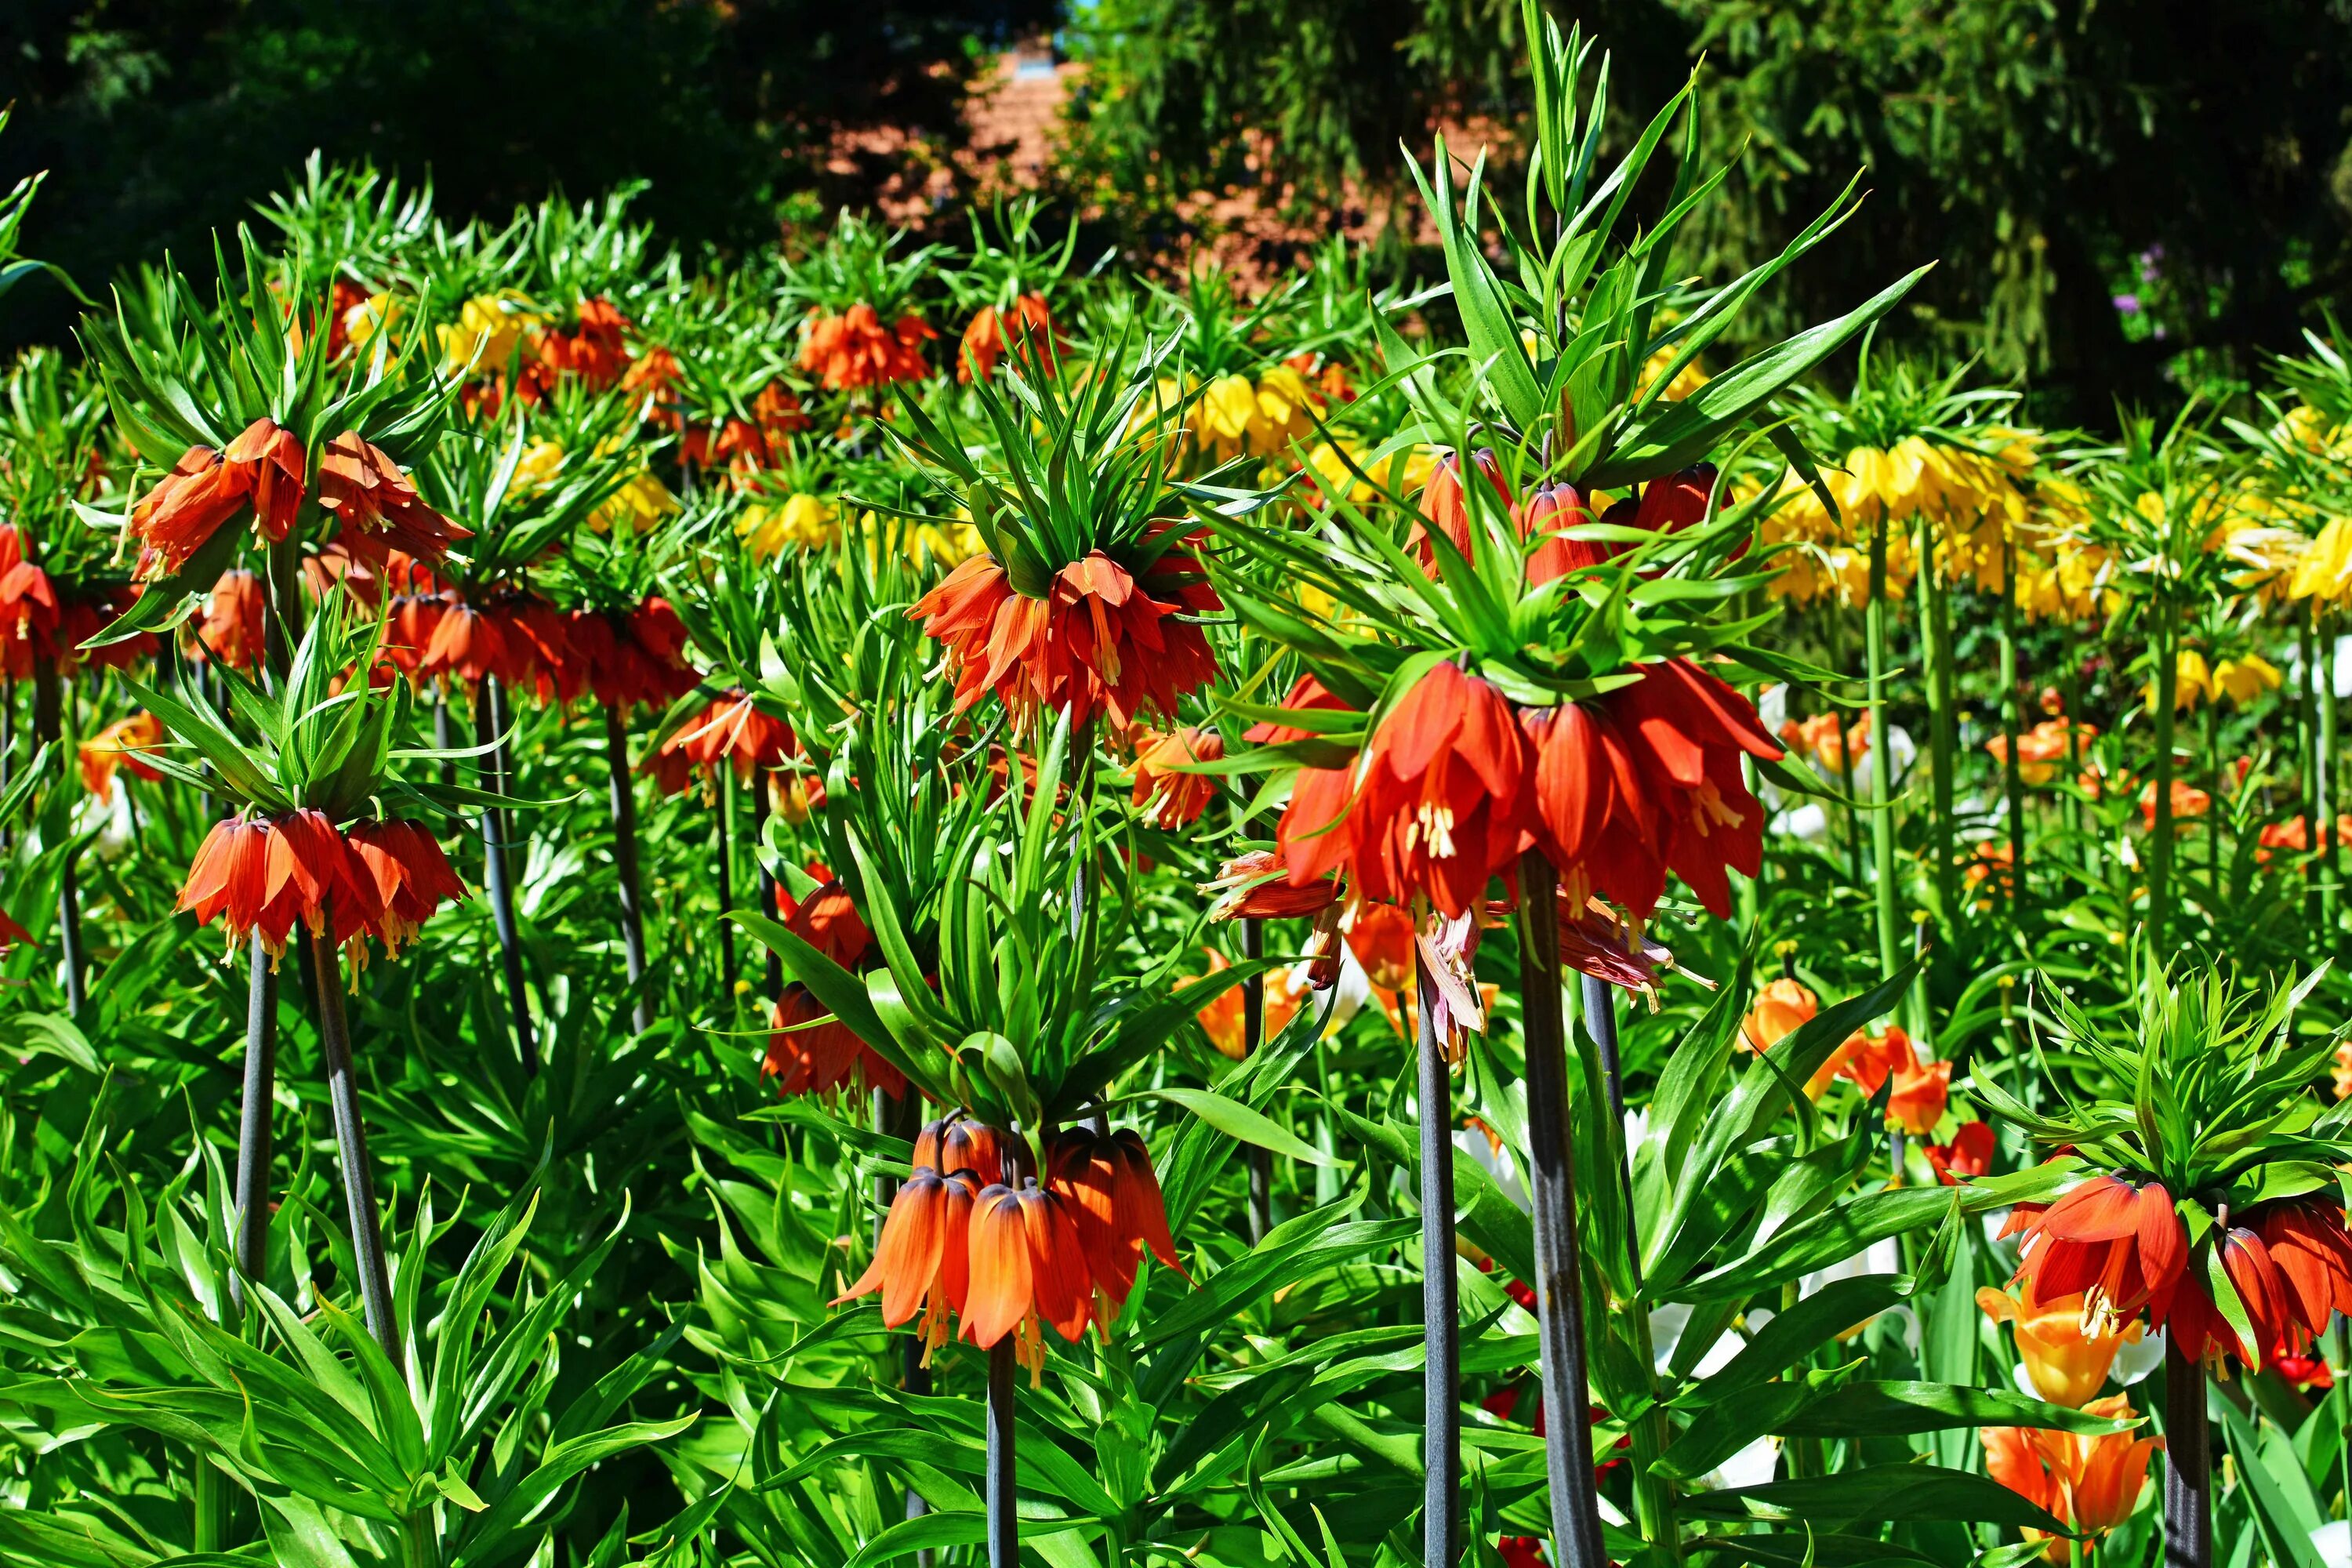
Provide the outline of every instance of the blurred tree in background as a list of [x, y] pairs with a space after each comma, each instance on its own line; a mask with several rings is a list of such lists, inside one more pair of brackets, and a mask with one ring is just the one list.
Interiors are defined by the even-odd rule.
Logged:
[[[2245, 374], [2253, 350], [2293, 347], [2299, 327], [2352, 280], [2352, 11], [2343, 0], [2233, 0], [2228, 5], [2042, 0], [1560, 0], [1552, 7], [1612, 51], [1618, 102], [1656, 103], [1702, 58], [1706, 134], [1721, 150], [1747, 143], [1736, 216], [1711, 237], [1725, 265], [1766, 255], [1863, 166], [1872, 196], [1832, 256], [1795, 270], [1773, 296], [1786, 325], [1927, 258], [1944, 263], [1917, 292], [1908, 330], [1916, 339], [1980, 353], [1994, 372], [2026, 375], [2056, 416], [2110, 420], [2112, 397], [2162, 398], [2179, 375]], [[1403, 174], [1400, 141], [1425, 158], [1433, 126], [1519, 120], [1505, 66], [1519, 48], [1516, 5], [1491, 0], [1104, 0], [1082, 13], [1076, 37], [1092, 69], [1078, 142], [1086, 171], [1150, 213], [1176, 193], [1244, 178], [1283, 188], [1302, 206], [1380, 205]]]
[[[433, 180], [441, 211], [499, 216], [557, 186], [584, 196], [635, 178], [652, 182], [638, 208], [675, 239], [739, 245], [772, 237], [779, 204], [794, 192], [857, 199], [825, 166], [837, 133], [881, 124], [917, 135], [953, 135], [967, 79], [992, 48], [1054, 19], [1054, 0], [871, 0], [851, 6], [797, 0], [9, 0], [0, 51], [0, 102], [16, 102], [16, 124], [0, 151], [0, 184], [36, 168], [58, 170], [60, 182], [27, 226], [26, 246], [98, 289], [123, 263], [169, 247], [190, 264], [212, 230], [247, 216], [252, 201], [288, 184], [311, 149]], [[11, 331], [55, 340], [71, 316], [62, 290], [27, 289], [11, 317]]]
[[[812, 213], [872, 194], [881, 159], [842, 157], [858, 132], [884, 127], [916, 156], [945, 157], [970, 84], [992, 50], [1052, 26], [1087, 66], [1061, 172], [1062, 189], [1143, 258], [1178, 264], [1231, 197], [1282, 209], [1303, 241], [1343, 225], [1380, 237], [1385, 265], [1412, 265], [1421, 235], [1383, 226], [1409, 146], [1423, 155], [1438, 126], [1504, 142], [1525, 111], [1507, 67], [1521, 47], [1516, 4], [1486, 0], [894, 0], [853, 6], [757, 0], [14, 0], [0, 90], [20, 107], [0, 178], [47, 166], [68, 177], [27, 229], [26, 245], [99, 288], [124, 260], [168, 244], [185, 257], [318, 149], [433, 179], [443, 212], [499, 215], [553, 186], [588, 193], [635, 177], [652, 182], [639, 208], [673, 238], [737, 247], [767, 241], [788, 206]], [[1746, 145], [1730, 214], [1707, 237], [1719, 267], [1759, 258], [1863, 167], [1872, 194], [1846, 242], [1790, 276], [1758, 332], [1810, 318], [1923, 258], [1942, 259], [1894, 332], [1923, 347], [1980, 353], [1991, 372], [2026, 378], [2048, 418], [2107, 421], [2114, 397], [2163, 401], [2185, 380], [2248, 374], [2259, 350], [2284, 348], [2352, 277], [2352, 0], [2234, 0], [2227, 5], [2082, 0], [1564, 0], [1555, 7], [1611, 51], [1619, 103], [1658, 102], [1702, 58], [1705, 133], [1719, 152]], [[54, 340], [70, 318], [62, 290], [31, 290], [12, 330]]]

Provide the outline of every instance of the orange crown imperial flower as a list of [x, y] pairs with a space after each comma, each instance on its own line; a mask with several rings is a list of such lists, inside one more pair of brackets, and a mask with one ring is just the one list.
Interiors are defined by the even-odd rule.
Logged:
[[659, 753], [666, 757], [675, 754], [698, 769], [710, 773], [723, 761], [731, 761], [740, 777], [748, 780], [757, 769], [776, 766], [794, 752], [798, 742], [789, 723], [761, 710], [750, 696], [739, 689], [718, 697], [696, 718], [665, 741]]
[[452, 543], [472, 537], [470, 531], [425, 503], [405, 474], [387, 454], [352, 431], [347, 430], [329, 443], [320, 461], [320, 505], [339, 520], [341, 542], [356, 557], [381, 564], [394, 550], [423, 562], [439, 561]]
[[413, 823], [357, 823], [346, 835], [318, 810], [300, 809], [275, 817], [236, 817], [215, 825], [197, 852], [174, 910], [194, 912], [200, 925], [222, 921], [231, 953], [255, 933], [273, 957], [281, 955], [297, 924], [350, 948], [355, 963], [363, 956], [365, 938], [377, 937], [393, 956], [445, 899], [461, 896], [464, 890], [434, 837]]
[[1196, 531], [1153, 548], [1177, 523], [1156, 524], [1141, 542], [1150, 563], [1136, 573], [1099, 550], [1060, 568], [1037, 598], [1016, 590], [1003, 567], [984, 552], [966, 561], [909, 609], [929, 635], [945, 645], [960, 713], [992, 689], [1024, 727], [1043, 714], [1070, 713], [1074, 729], [1106, 712], [1123, 729], [1147, 712], [1172, 719], [1180, 699], [1216, 679], [1217, 666], [1200, 626], [1184, 616], [1217, 612], [1223, 604], [1202, 576], [1196, 554], [1205, 536]]
[[2151, 1328], [2162, 1326], [2184, 1276], [2188, 1252], [2187, 1235], [2166, 1185], [2153, 1178], [2139, 1182], [2105, 1172], [2091, 1177], [2047, 1205], [2020, 1204], [2001, 1233], [2021, 1236], [2021, 1264], [2016, 1277], [2035, 1300], [2082, 1294], [2085, 1324], [2095, 1328], [2116, 1329], [2146, 1308]]
[[[856, 1082], [877, 1089], [893, 1099], [903, 1099], [908, 1087], [904, 1075], [835, 1017], [802, 984], [788, 984], [772, 1015], [777, 1032], [771, 1036], [762, 1065], [762, 1073], [777, 1078], [779, 1093], [828, 1093]], [[821, 883], [805, 900], [794, 900], [781, 885], [777, 891], [778, 910], [789, 931], [853, 973], [861, 968], [872, 947], [872, 935], [856, 912], [852, 896], [822, 862], [811, 860], [805, 869]]]
[[837, 1300], [844, 1301], [881, 1289], [883, 1322], [894, 1328], [920, 1315], [925, 1354], [945, 1341], [950, 1313], [959, 1320], [961, 1335], [985, 1350], [1011, 1335], [1033, 1373], [1042, 1367], [1044, 1323], [1073, 1343], [1097, 1317], [1097, 1292], [1115, 1312], [1131, 1289], [1145, 1248], [1181, 1272], [1155, 1173], [1139, 1137], [1129, 1129], [1104, 1136], [1079, 1129], [1063, 1132], [1048, 1147], [1046, 1183], [1040, 1184], [1021, 1139], [958, 1116], [925, 1126], [915, 1143], [913, 1173], [894, 1198], [870, 1268]]
[[1196, 821], [1215, 797], [1218, 783], [1213, 775], [1181, 770], [1192, 765], [1221, 761], [1225, 754], [1223, 742], [1216, 733], [1185, 726], [1167, 734], [1148, 735], [1136, 761], [1130, 805], [1140, 809], [1143, 822], [1162, 831], [1174, 831]]
[[1423, 896], [1453, 920], [1477, 907], [1492, 877], [1513, 863], [1525, 844], [1535, 761], [1508, 702], [1492, 685], [1448, 662], [1433, 666], [1381, 721], [1351, 769], [1303, 768], [1276, 833], [1292, 885], [1304, 888], [1339, 868], [1360, 897], [1403, 905]]
[[191, 627], [192, 657], [202, 661], [216, 657], [232, 669], [249, 670], [257, 668], [266, 650], [267, 610], [264, 590], [257, 574], [236, 567], [221, 574]]
[[1052, 371], [1066, 351], [1066, 343], [1057, 331], [1045, 300], [1037, 294], [1022, 294], [1006, 307], [984, 306], [977, 311], [962, 335], [958, 354], [957, 374], [960, 384], [990, 377], [999, 361], [1010, 352], [1018, 366], [1026, 371]]
[[914, 312], [902, 313], [894, 324], [885, 328], [874, 305], [861, 301], [836, 316], [813, 310], [798, 363], [800, 370], [818, 374], [826, 391], [851, 390], [921, 378], [929, 373], [920, 344], [939, 335]]
[[250, 508], [257, 534], [269, 542], [282, 542], [290, 531], [305, 493], [308, 458], [298, 437], [268, 417], [255, 420], [220, 453], [202, 445], [191, 447], [133, 510], [128, 532], [142, 542], [135, 575], [146, 581], [175, 574], [231, 518]]

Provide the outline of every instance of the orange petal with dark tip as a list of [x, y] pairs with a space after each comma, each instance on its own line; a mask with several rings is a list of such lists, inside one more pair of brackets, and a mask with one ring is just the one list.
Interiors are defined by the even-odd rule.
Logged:
[[964, 1335], [982, 1349], [991, 1348], [1028, 1316], [1032, 1297], [1031, 1253], [1017, 1193], [999, 1183], [983, 1189], [975, 1199], [969, 1225], [970, 1280], [962, 1321]]
[[1059, 1200], [1049, 1193], [1032, 1189], [1020, 1194], [1019, 1205], [1031, 1252], [1033, 1300], [1037, 1313], [1067, 1341], [1075, 1342], [1083, 1334], [1091, 1315], [1094, 1284], [1076, 1226]]
[[2137, 1237], [2140, 1267], [2144, 1279], [2153, 1290], [2166, 1290], [2178, 1279], [2186, 1263], [2186, 1237], [2168, 1189], [2153, 1180], [2141, 1186], [2137, 1194]]

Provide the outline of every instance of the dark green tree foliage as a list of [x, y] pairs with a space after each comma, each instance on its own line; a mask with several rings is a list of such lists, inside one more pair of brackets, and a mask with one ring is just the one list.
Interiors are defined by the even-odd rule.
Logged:
[[[877, 123], [950, 134], [977, 49], [1051, 19], [1053, 0], [878, 0], [853, 5], [800, 0], [11, 0], [0, 35], [0, 103], [16, 102], [16, 129], [0, 148], [0, 184], [44, 167], [71, 180], [74, 199], [43, 204], [25, 234], [26, 247], [97, 288], [124, 263], [169, 249], [193, 262], [214, 228], [246, 216], [250, 202], [284, 185], [312, 149], [432, 181], [443, 214], [504, 216], [555, 186], [586, 194], [639, 177], [652, 182], [639, 210], [683, 242], [751, 243], [772, 234], [779, 198], [821, 182], [827, 139], [837, 130]], [[59, 338], [72, 306], [61, 290], [36, 289], [22, 293], [7, 330], [16, 338]]]
[[[1706, 134], [1719, 151], [1748, 144], [1730, 213], [1713, 237], [1722, 264], [1748, 264], [1770, 252], [1865, 164], [1872, 198], [1835, 253], [1796, 273], [1774, 304], [1793, 321], [1921, 260], [1940, 258], [1898, 329], [1923, 344], [1984, 353], [1990, 369], [2029, 376], [2055, 417], [2105, 418], [2113, 396], [2163, 397], [2168, 378], [2251, 371], [2250, 350], [2292, 348], [2299, 327], [2352, 280], [2352, 9], [2336, 0], [2243, 0], [2236, 5], [2096, 5], [2075, 0], [1600, 0], [1557, 5], [1611, 49], [1618, 103], [1655, 103], [1699, 60]], [[1484, 0], [1102, 0], [1078, 32], [1096, 69], [1086, 103], [1085, 172], [1145, 205], [1241, 180], [1245, 153], [1309, 207], [1394, 192], [1402, 173], [1401, 142], [1423, 154], [1434, 123], [1485, 112], [1516, 123], [1528, 108], [1505, 90], [1504, 67], [1521, 46], [1513, 9]]]

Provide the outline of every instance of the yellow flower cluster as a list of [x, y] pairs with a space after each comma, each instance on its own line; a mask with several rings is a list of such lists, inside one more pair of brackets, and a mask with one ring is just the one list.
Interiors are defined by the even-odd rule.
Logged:
[[813, 494], [798, 491], [780, 501], [755, 501], [746, 507], [732, 527], [753, 559], [763, 563], [789, 550], [817, 549], [830, 542], [836, 532], [837, 509], [831, 501]]
[[388, 292], [380, 291], [346, 309], [341, 317], [341, 325], [346, 342], [355, 349], [366, 347], [381, 331], [387, 331], [405, 313], [406, 301]]
[[1312, 437], [1315, 428], [1309, 411], [1322, 402], [1303, 374], [1291, 364], [1276, 364], [1254, 381], [1243, 374], [1225, 374], [1209, 383], [1190, 408], [1187, 426], [1196, 442], [1223, 461], [1243, 454], [1270, 458], [1288, 451], [1293, 443]]
[[503, 369], [526, 334], [543, 329], [547, 320], [532, 311], [528, 299], [512, 289], [469, 298], [461, 308], [457, 324], [439, 325], [437, 331], [446, 366], [455, 372], [471, 365], [483, 372]]
[[[602, 535], [619, 526], [633, 533], [645, 532], [681, 509], [674, 495], [648, 468], [642, 467], [586, 519], [590, 528]], [[565, 460], [565, 450], [556, 441], [541, 438], [529, 442], [518, 460], [510, 488], [518, 494], [530, 494], [555, 483]], [[622, 449], [625, 437], [613, 435], [597, 443], [596, 455], [604, 458]]]
[[[1710, 378], [1702, 367], [1700, 360], [1695, 357], [1678, 371], [1659, 395], [1662, 401], [1681, 401], [1706, 384]], [[1676, 351], [1672, 347], [1661, 347], [1650, 355], [1638, 380], [1636, 397], [1645, 394], [1672, 360]]]
[[1375, 461], [1368, 446], [1351, 441], [1336, 444], [1328, 441], [1318, 444], [1307, 456], [1306, 469], [1321, 495], [1342, 497], [1359, 507], [1371, 504], [1384, 492], [1413, 500], [1438, 464], [1435, 449], [1417, 443]]
[[[2185, 647], [2178, 652], [2175, 662], [2175, 710], [2193, 710], [2200, 702], [2212, 703], [2226, 698], [2234, 705], [2242, 705], [2282, 685], [2283, 672], [2259, 655], [2250, 652], [2237, 658], [2223, 658], [2209, 665], [2203, 652]], [[2147, 710], [2154, 711], [2158, 699], [2157, 683], [2152, 679], [2142, 686], [2141, 695]]]
[[1822, 477], [1839, 508], [1835, 517], [1811, 488], [1797, 489], [1759, 527], [1759, 538], [1766, 545], [1794, 545], [1778, 558], [1783, 568], [1769, 593], [1805, 605], [1832, 595], [1843, 607], [1859, 607], [1869, 598], [1869, 548], [1873, 530], [1885, 528], [1887, 593], [1892, 600], [1905, 597], [1920, 567], [1917, 523], [1927, 523], [1938, 582], [1970, 584], [1987, 595], [2005, 592], [2008, 560], [2014, 552], [2021, 609], [2035, 619], [2076, 620], [2112, 611], [2117, 599], [2112, 554], [2087, 537], [2088, 498], [2069, 479], [2039, 472], [2039, 433], [1994, 427], [1980, 431], [1978, 447], [1935, 443], [1915, 434], [1885, 448], [1856, 447]]

